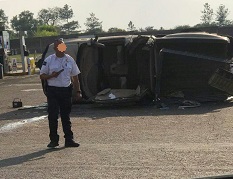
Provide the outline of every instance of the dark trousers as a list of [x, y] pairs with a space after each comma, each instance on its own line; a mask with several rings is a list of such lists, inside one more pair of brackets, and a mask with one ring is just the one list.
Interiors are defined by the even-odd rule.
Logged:
[[70, 115], [72, 104], [72, 98], [71, 100], [72, 94], [72, 88], [70, 87], [53, 87], [49, 86], [47, 94], [48, 110], [49, 129], [50, 131], [49, 136], [51, 141], [58, 142], [59, 140], [59, 136], [57, 132], [58, 128], [58, 122], [59, 114], [60, 114], [64, 135], [65, 140], [68, 141], [73, 139], [73, 133], [71, 129]]

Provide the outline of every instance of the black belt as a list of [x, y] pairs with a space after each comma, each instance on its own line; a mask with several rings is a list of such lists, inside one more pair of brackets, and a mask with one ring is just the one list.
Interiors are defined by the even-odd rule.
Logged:
[[71, 88], [71, 85], [67, 86], [69, 87], [60, 87], [52, 86], [48, 86], [48, 88], [53, 89], [59, 89], [57, 90], [61, 89], [59, 90], [65, 89], [63, 90]]

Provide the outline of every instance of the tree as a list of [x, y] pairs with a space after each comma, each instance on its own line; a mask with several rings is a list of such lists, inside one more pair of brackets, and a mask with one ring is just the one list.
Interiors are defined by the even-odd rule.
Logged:
[[41, 24], [48, 25], [49, 25], [50, 18], [50, 14], [48, 9], [43, 9], [39, 11], [38, 16], [38, 20], [39, 20]]
[[18, 33], [13, 31], [14, 30], [8, 30], [9, 36], [10, 36], [10, 40], [14, 39], [18, 39], [19, 38], [19, 34]]
[[217, 10], [216, 15], [216, 20], [218, 25], [220, 26], [229, 25], [230, 22], [231, 24], [231, 21], [227, 20], [227, 16], [229, 15], [229, 11], [228, 10], [225, 6], [226, 5], [220, 5]]
[[128, 31], [132, 31], [136, 30], [136, 28], [132, 22], [131, 20], [128, 25], [127, 31], [128, 29]]
[[94, 13], [90, 13], [90, 17], [86, 18], [86, 22], [85, 24], [86, 28], [86, 32], [89, 33], [90, 33], [94, 34], [103, 32], [102, 27], [102, 20], [101, 23], [97, 17], [96, 17]]
[[141, 28], [139, 28], [139, 31], [142, 32], [149, 32], [155, 30], [153, 26], [149, 26], [145, 27], [145, 29]]
[[205, 3], [204, 6], [204, 10], [200, 12], [202, 12], [202, 14], [201, 18], [202, 24], [209, 25], [212, 23], [214, 13], [212, 8], [209, 7], [211, 6], [207, 3]]
[[18, 31], [27, 31], [29, 36], [33, 36], [33, 33], [36, 31], [38, 22], [37, 20], [33, 18], [33, 13], [29, 11], [25, 11], [21, 12], [17, 17], [17, 15], [13, 17], [11, 21], [11, 25], [13, 29], [13, 30]]
[[58, 35], [57, 28], [55, 26], [47, 25], [43, 25], [38, 27], [37, 26], [37, 30], [35, 34], [36, 37], [53, 36], [57, 36]]
[[177, 25], [174, 29], [178, 30], [182, 30], [192, 28], [188, 25], [179, 25], [178, 27]]
[[73, 11], [70, 6], [69, 7], [66, 3], [63, 8], [60, 9], [60, 12], [59, 16], [61, 20], [65, 20], [68, 24], [69, 20], [70, 19], [73, 17]]
[[56, 7], [53, 8], [43, 9], [39, 11], [38, 15], [38, 19], [40, 22], [40, 24], [45, 25], [51, 25], [53, 26], [59, 22], [60, 18], [59, 14], [61, 9], [62, 8]]
[[120, 32], [126, 32], [124, 31], [126, 30], [115, 27], [111, 27], [113, 28], [109, 28], [108, 31], [109, 33]]
[[80, 26], [78, 22], [79, 21], [75, 21], [69, 22], [69, 18], [70, 20], [73, 16], [73, 11], [71, 7], [66, 4], [65, 4], [63, 8], [60, 9], [60, 16], [59, 14], [60, 19], [65, 21], [66, 23], [61, 26], [61, 30], [62, 29], [68, 32], [68, 34], [69, 34], [71, 30], [76, 30], [74, 29], [80, 28]]
[[80, 28], [80, 26], [78, 22], [79, 21], [72, 21], [70, 22], [69, 22], [61, 26], [62, 31], [63, 30], [67, 30], [68, 32], [76, 30], [76, 29]]
[[215, 27], [216, 26], [216, 22], [212, 22], [211, 24], [204, 24], [202, 23], [194, 25], [193, 28], [198, 28], [211, 27]]
[[154, 26], [147, 26], [146, 28], [145, 26], [145, 31], [149, 32], [147, 31], [153, 31], [154, 29], [155, 31]]
[[3, 9], [0, 9], [0, 29], [1, 27], [4, 31], [5, 28], [7, 28], [8, 20], [8, 18], [5, 14], [5, 13]]
[[145, 29], [141, 28], [139, 28], [139, 32], [145, 32]]
[[161, 26], [159, 30], [161, 31], [166, 30], [162, 27]]

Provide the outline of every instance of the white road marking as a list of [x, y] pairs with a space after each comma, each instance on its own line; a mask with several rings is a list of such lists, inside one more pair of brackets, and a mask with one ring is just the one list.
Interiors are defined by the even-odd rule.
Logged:
[[42, 89], [28, 89], [26, 90], [20, 90], [26, 92], [38, 91], [42, 91]]
[[31, 84], [11, 84], [7, 86], [41, 86], [41, 84], [39, 83], [33, 83]]
[[23, 120], [18, 122], [10, 123], [9, 123], [5, 125], [0, 128], [0, 133], [3, 133], [8, 132], [14, 129], [21, 127], [26, 124], [27, 124], [41, 120], [45, 119], [46, 117], [47, 119], [47, 115], [43, 115], [45, 116], [36, 117], [28, 119]]

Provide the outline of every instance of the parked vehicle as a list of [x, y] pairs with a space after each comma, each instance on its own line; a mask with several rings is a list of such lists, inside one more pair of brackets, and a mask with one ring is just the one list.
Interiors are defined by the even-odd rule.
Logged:
[[[66, 42], [67, 48], [67, 53], [71, 55], [76, 60], [81, 72], [80, 76], [81, 88], [83, 92], [83, 98], [89, 101], [99, 103], [116, 103], [130, 101], [139, 101], [146, 97], [152, 100], [157, 100], [163, 98], [171, 97], [178, 93], [183, 95], [183, 98], [190, 99], [195, 99], [204, 101], [219, 100], [225, 100], [229, 95], [225, 92], [221, 91], [209, 85], [208, 80], [218, 68], [223, 68], [229, 70], [232, 56], [232, 44], [229, 38], [213, 34], [198, 32], [190, 33], [180, 33], [157, 37], [149, 35], [135, 35], [113, 36], [102, 37], [80, 41], [78, 39]], [[50, 45], [45, 55], [45, 57], [53, 53], [52, 45]]]

